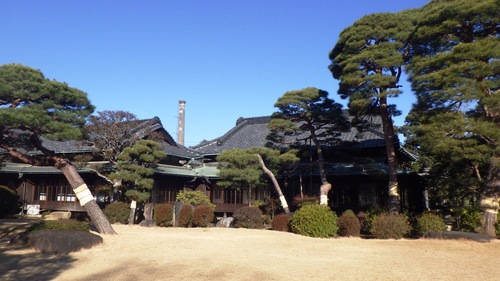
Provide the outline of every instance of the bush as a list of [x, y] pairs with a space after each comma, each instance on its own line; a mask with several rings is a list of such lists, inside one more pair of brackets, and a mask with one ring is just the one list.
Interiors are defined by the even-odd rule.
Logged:
[[297, 211], [295, 213], [291, 219], [290, 224], [292, 232], [305, 236], [326, 238], [329, 237], [335, 237], [338, 231], [337, 218], [333, 211], [329, 207], [320, 205], [305, 205]]
[[43, 230], [74, 230], [89, 231], [90, 228], [88, 223], [75, 220], [71, 219], [61, 219], [57, 220], [43, 220], [29, 228], [27, 232], [33, 232]]
[[16, 192], [5, 186], [0, 186], [0, 218], [3, 218], [11, 216], [20, 212], [20, 208], [17, 195]]
[[465, 207], [463, 208], [459, 208], [457, 211], [457, 224], [458, 228], [460, 231], [469, 232], [476, 232], [481, 226], [482, 211], [477, 207]]
[[272, 221], [271, 226], [272, 229], [274, 230], [286, 232], [290, 232], [290, 215], [284, 214], [279, 214], [281, 215], [276, 215]]
[[237, 210], [233, 213], [233, 217], [235, 221], [235, 226], [237, 227], [255, 229], [259, 229], [263, 227], [262, 215], [262, 211], [256, 207], [249, 206], [247, 207], [243, 207]]
[[159, 204], [154, 207], [154, 220], [158, 226], [162, 226], [164, 227], [169, 226], [172, 224], [173, 214], [173, 208], [170, 204], [162, 203], [164, 204]]
[[199, 205], [194, 208], [193, 217], [193, 225], [197, 227], [207, 227], [214, 219], [214, 214], [213, 210], [210, 206], [206, 205]]
[[340, 236], [351, 237], [349, 236], [358, 237], [360, 234], [361, 226], [360, 222], [355, 214], [352, 210], [346, 210], [337, 220], [338, 227], [339, 227], [338, 233]]
[[209, 198], [208, 198], [204, 192], [200, 191], [185, 190], [181, 190], [177, 195], [176, 197], [176, 201], [186, 204], [189, 204], [195, 206], [195, 207], [199, 205], [207, 205], [211, 207], [213, 209], [215, 209], [215, 205], [211, 203]]
[[307, 205], [317, 205], [321, 202], [318, 201], [320, 201], [318, 196], [312, 196], [305, 195], [301, 196], [295, 196], [293, 199], [293, 203], [296, 208], [299, 209], [304, 206]]
[[188, 204], [184, 204], [181, 208], [179, 214], [179, 219], [178, 226], [183, 227], [190, 227], [192, 224], [193, 210], [193, 206]]
[[411, 228], [407, 216], [403, 214], [393, 214], [383, 213], [374, 217], [372, 223], [371, 228], [371, 232], [376, 238], [383, 239], [399, 239], [410, 232]]
[[106, 206], [103, 211], [106, 216], [111, 224], [116, 223], [127, 224], [130, 216], [130, 205], [129, 203], [121, 202], [115, 202]]
[[419, 235], [423, 235], [427, 233], [434, 232], [441, 232], [446, 230], [446, 225], [442, 217], [438, 215], [431, 213], [423, 213], [422, 215], [417, 218], [417, 231]]

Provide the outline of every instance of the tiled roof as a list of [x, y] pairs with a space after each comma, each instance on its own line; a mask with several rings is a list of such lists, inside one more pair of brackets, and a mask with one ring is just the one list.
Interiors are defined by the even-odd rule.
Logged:
[[[267, 126], [271, 119], [270, 115], [261, 117], [245, 118], [238, 118], [235, 127], [222, 136], [213, 140], [204, 142], [190, 148], [202, 154], [207, 155], [216, 155], [225, 150], [238, 148], [243, 149], [258, 147], [264, 147], [268, 141], [266, 138], [270, 131]], [[350, 131], [341, 133], [338, 139], [340, 141], [335, 146], [346, 147], [370, 147], [383, 146], [385, 142], [383, 136], [380, 117], [375, 116], [366, 118], [366, 121], [371, 124], [370, 128], [361, 132], [356, 127], [352, 127]], [[286, 143], [294, 143], [297, 145], [307, 145], [302, 140], [307, 139], [309, 133], [305, 132], [301, 135], [286, 138]]]

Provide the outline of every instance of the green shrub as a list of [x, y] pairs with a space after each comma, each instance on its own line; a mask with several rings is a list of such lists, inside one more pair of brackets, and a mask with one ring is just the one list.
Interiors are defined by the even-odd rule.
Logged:
[[193, 217], [193, 225], [197, 227], [207, 227], [214, 219], [214, 214], [213, 210], [210, 206], [206, 205], [199, 205], [194, 208]]
[[89, 225], [87, 222], [83, 222], [71, 219], [60, 219], [58, 220], [43, 220], [29, 228], [27, 232], [32, 232], [42, 230], [76, 230], [89, 231], [90, 229]]
[[349, 236], [358, 237], [360, 234], [361, 226], [360, 222], [355, 214], [352, 210], [346, 210], [337, 220], [337, 224], [339, 228], [338, 233], [340, 236], [351, 237]]
[[333, 211], [329, 207], [320, 205], [305, 205], [297, 211], [295, 213], [291, 219], [290, 224], [292, 232], [305, 236], [326, 238], [329, 237], [335, 237], [338, 231], [337, 218]]
[[181, 203], [188, 204], [195, 206], [195, 207], [199, 205], [207, 205], [211, 207], [213, 209], [215, 209], [215, 205], [211, 203], [209, 198], [208, 198], [204, 192], [200, 191], [185, 190], [181, 190], [177, 195], [176, 197], [176, 201]]
[[312, 196], [305, 195], [301, 196], [295, 196], [293, 199], [293, 203], [296, 208], [299, 209], [303, 206], [308, 205], [318, 205], [320, 200], [318, 196]]
[[110, 223], [116, 223], [127, 224], [130, 216], [130, 205], [129, 203], [121, 202], [115, 202], [106, 206], [103, 211], [104, 213], [107, 217]]
[[11, 216], [20, 212], [20, 206], [18, 201], [18, 197], [16, 193], [16, 192], [5, 186], [0, 186], [0, 218], [3, 218]]
[[243, 207], [238, 209], [233, 213], [233, 217], [235, 222], [235, 226], [237, 227], [255, 229], [259, 229], [263, 227], [262, 215], [262, 211], [256, 207], [249, 206], [247, 207]]
[[193, 206], [188, 204], [184, 204], [181, 208], [179, 214], [179, 219], [178, 226], [183, 227], [190, 227], [192, 224], [193, 210]]
[[446, 230], [446, 225], [442, 217], [438, 215], [431, 213], [424, 213], [418, 217], [417, 220], [417, 230], [420, 236], [430, 232], [441, 232]]
[[371, 232], [376, 238], [383, 239], [399, 239], [403, 237], [410, 232], [411, 228], [407, 216], [403, 214], [395, 214], [381, 213], [383, 214], [376, 215], [373, 219], [371, 227]]
[[383, 213], [385, 213], [388, 211], [384, 208], [380, 207], [376, 206], [377, 207], [372, 207], [368, 209], [365, 215], [365, 218], [364, 225], [362, 225], [363, 230], [369, 232], [372, 227], [372, 224], [375, 217]]
[[290, 232], [290, 215], [284, 214], [279, 214], [281, 215], [276, 215], [272, 221], [271, 226], [272, 229], [274, 230], [286, 232]]
[[153, 211], [154, 220], [158, 226], [162, 226], [164, 227], [169, 226], [172, 224], [173, 214], [173, 208], [170, 204], [162, 203], [164, 204], [159, 204], [154, 207], [154, 213]]
[[481, 227], [482, 211], [477, 207], [464, 207], [462, 208], [458, 208], [456, 211], [457, 220], [457, 224], [458, 230], [466, 232], [475, 232]]

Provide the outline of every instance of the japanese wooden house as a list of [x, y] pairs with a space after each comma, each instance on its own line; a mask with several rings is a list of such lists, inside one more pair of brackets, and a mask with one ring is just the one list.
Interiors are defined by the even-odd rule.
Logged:
[[[146, 139], [155, 134], [155, 139], [161, 142], [167, 157], [159, 163], [155, 171], [155, 186], [152, 193], [152, 203], [175, 202], [176, 195], [181, 189], [201, 190], [207, 194], [219, 213], [226, 212], [230, 213], [254, 200], [264, 201], [275, 195], [272, 186], [262, 187], [252, 191], [252, 198], [248, 198], [248, 190], [243, 187], [238, 189], [224, 189], [217, 186], [218, 174], [216, 156], [225, 150], [237, 148], [241, 149], [266, 146], [270, 117], [239, 118], [235, 126], [222, 136], [189, 148], [176, 143], [170, 135], [163, 127], [158, 117], [137, 122], [135, 131], [138, 138]], [[351, 209], [355, 210], [369, 206], [383, 206], [387, 197], [387, 168], [383, 135], [380, 128], [375, 127], [362, 133], [353, 127], [350, 132], [342, 133], [338, 146], [324, 146], [328, 179], [334, 185], [329, 195], [329, 204], [335, 210]], [[38, 167], [6, 161], [0, 168], [0, 185], [5, 185], [16, 190], [25, 207], [29, 205], [39, 205], [41, 210], [67, 210], [76, 212], [83, 211], [76, 199], [72, 190], [60, 171], [52, 167]], [[77, 163], [78, 159], [89, 158], [79, 169], [80, 174], [94, 194], [97, 202], [104, 204], [107, 195], [104, 191], [109, 183], [95, 173], [93, 167], [106, 164], [96, 153], [96, 149], [91, 141], [79, 142], [75, 141], [59, 142], [44, 140], [45, 146]], [[300, 148], [301, 162], [293, 174], [289, 174], [286, 183], [281, 179], [286, 197], [291, 202], [294, 196], [302, 194], [317, 196], [320, 184], [316, 162], [316, 156], [310, 142], [297, 141], [294, 146]], [[413, 155], [396, 144], [401, 168], [398, 173], [403, 208], [408, 209], [420, 210], [424, 207], [423, 188], [419, 176], [404, 169], [404, 164], [415, 159]], [[374, 118], [373, 123], [379, 123], [380, 119]]]

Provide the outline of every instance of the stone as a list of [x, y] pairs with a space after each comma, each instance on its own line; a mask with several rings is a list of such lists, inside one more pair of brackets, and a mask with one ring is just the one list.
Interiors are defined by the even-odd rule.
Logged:
[[29, 234], [29, 245], [42, 254], [65, 255], [77, 251], [90, 248], [103, 242], [103, 238], [98, 235], [89, 232], [78, 230], [41, 230]]

